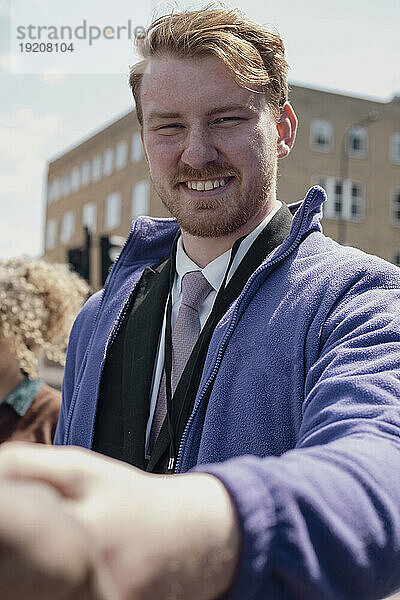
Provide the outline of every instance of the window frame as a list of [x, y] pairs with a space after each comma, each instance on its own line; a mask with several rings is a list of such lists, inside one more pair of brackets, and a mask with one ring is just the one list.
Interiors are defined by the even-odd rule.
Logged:
[[[400, 187], [393, 190], [392, 190], [390, 206], [390, 218], [392, 225], [396, 227], [400, 227]], [[398, 213], [398, 218], [396, 217], [395, 219], [395, 212]], [[397, 202], [398, 206], [394, 206]]]
[[[132, 184], [131, 192], [131, 202], [130, 213], [131, 219], [135, 219], [140, 216], [148, 215], [149, 210], [150, 206], [150, 182], [146, 179], [142, 179]], [[145, 206], [144, 212], [142, 209], [134, 210], [135, 195], [135, 190], [142, 188], [143, 192], [142, 193], [146, 192], [146, 196], [144, 204]], [[143, 203], [141, 199], [141, 203], [143, 207]]]
[[[60, 232], [60, 241], [64, 244], [68, 244], [73, 239], [76, 229], [75, 214], [73, 210], [67, 210], [62, 216]], [[71, 217], [71, 226], [68, 227], [68, 231], [66, 231], [66, 225], [65, 225], [67, 217]]]
[[121, 170], [125, 167], [127, 163], [128, 149], [128, 145], [126, 140], [120, 140], [117, 144], [115, 151], [115, 161], [114, 159], [115, 169], [117, 171]]
[[81, 185], [81, 175], [80, 168], [76, 165], [71, 169], [70, 180], [70, 185], [71, 193], [75, 193], [80, 189]]
[[100, 181], [103, 175], [103, 163], [101, 154], [96, 154], [92, 157], [91, 162], [91, 179], [93, 183]]
[[114, 172], [115, 164], [114, 149], [111, 147], [109, 147], [104, 150], [103, 154], [102, 167], [103, 176], [106, 177], [110, 176]]
[[390, 136], [390, 159], [392, 164], [396, 165], [400, 165], [400, 133], [396, 132]]
[[[55, 218], [51, 218], [47, 220], [46, 225], [46, 230], [45, 247], [46, 251], [51, 250], [52, 250], [56, 247], [57, 243], [57, 226], [58, 224], [56, 219]], [[53, 236], [52, 242], [50, 245], [49, 242], [50, 232], [52, 232]], [[51, 229], [52, 226], [54, 226], [54, 230]]]
[[[353, 125], [347, 130], [346, 137], [346, 154], [351, 158], [365, 159], [368, 155], [368, 129], [359, 125]], [[354, 133], [358, 131], [363, 134], [361, 137], [363, 140], [363, 147], [359, 150], [355, 150], [352, 147], [351, 140], [356, 138], [355, 137]]]
[[[120, 226], [121, 222], [122, 199], [122, 195], [119, 191], [115, 191], [108, 194], [105, 200], [104, 215], [104, 229], [108, 231], [114, 230]], [[118, 219], [110, 220], [110, 214], [112, 211], [112, 209], [108, 207], [112, 206], [111, 202], [118, 199], [118, 204], [116, 205], [118, 208], [117, 212], [118, 216]]]
[[[351, 223], [362, 223], [365, 219], [366, 196], [365, 185], [362, 181], [351, 179], [346, 179], [342, 180], [338, 177], [334, 176], [320, 176], [313, 177], [312, 185], [319, 185], [325, 189], [327, 196], [327, 200], [323, 205], [323, 214], [326, 219], [337, 220], [344, 220]], [[360, 209], [358, 216], [352, 215], [352, 207], [353, 197], [352, 192], [353, 186], [357, 186], [361, 192], [359, 204]], [[341, 184], [341, 210], [339, 214], [336, 209], [336, 187]]]
[[[317, 152], [328, 153], [332, 152], [334, 143], [334, 130], [332, 122], [326, 119], [321, 119], [317, 118], [312, 120], [310, 126], [310, 149]], [[322, 145], [317, 141], [318, 133], [318, 126], [327, 126], [329, 131], [328, 136], [328, 143]]]
[[83, 188], [88, 187], [91, 181], [91, 174], [92, 172], [91, 163], [89, 160], [85, 160], [81, 165], [80, 175], [81, 179], [81, 185]]
[[69, 196], [71, 193], [71, 189], [70, 174], [64, 174], [61, 179], [61, 196], [65, 198]]
[[[97, 204], [91, 201], [87, 201], [82, 207], [82, 223], [84, 227], [88, 227], [90, 233], [96, 233], [97, 229]], [[93, 209], [92, 214], [93, 217], [92, 222], [86, 218], [91, 209]], [[86, 217], [85, 215], [86, 212]]]

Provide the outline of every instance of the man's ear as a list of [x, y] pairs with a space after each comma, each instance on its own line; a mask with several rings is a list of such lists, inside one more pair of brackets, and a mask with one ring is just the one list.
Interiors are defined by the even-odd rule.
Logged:
[[282, 158], [288, 155], [294, 143], [297, 129], [298, 121], [297, 117], [290, 103], [286, 101], [281, 110], [280, 117], [277, 123], [278, 138], [277, 143], [277, 152], [278, 158]]

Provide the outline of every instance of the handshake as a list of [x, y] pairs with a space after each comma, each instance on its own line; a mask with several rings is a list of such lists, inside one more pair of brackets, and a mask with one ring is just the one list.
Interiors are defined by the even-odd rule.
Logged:
[[149, 475], [125, 464], [82, 449], [67, 447], [50, 447], [25, 443], [8, 443], [0, 448], [0, 567], [1, 597], [5, 600], [125, 600], [212, 600], [223, 594], [231, 584], [237, 560], [239, 540], [235, 513], [228, 495], [219, 480], [206, 474], [193, 474], [170, 476]]

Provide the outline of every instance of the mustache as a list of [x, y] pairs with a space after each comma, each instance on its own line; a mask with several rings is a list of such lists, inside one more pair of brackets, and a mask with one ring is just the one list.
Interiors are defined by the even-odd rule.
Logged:
[[215, 164], [211, 164], [199, 170], [188, 166], [183, 167], [172, 179], [172, 184], [174, 187], [178, 185], [183, 181], [194, 180], [217, 178], [236, 177], [241, 182], [241, 175], [239, 171], [231, 167]]

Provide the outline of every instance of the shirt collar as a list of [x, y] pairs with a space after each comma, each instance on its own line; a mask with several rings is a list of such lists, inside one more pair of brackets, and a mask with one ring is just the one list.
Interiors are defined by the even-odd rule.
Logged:
[[216, 258], [202, 269], [193, 261], [188, 256], [183, 248], [182, 237], [180, 237], [177, 245], [176, 260], [177, 284], [177, 291], [180, 295], [183, 276], [188, 272], [200, 270], [214, 290], [218, 290], [223, 280], [224, 274], [229, 263], [231, 249], [229, 249], [224, 253]]
[[2, 400], [2, 403], [9, 404], [20, 417], [24, 416], [31, 405], [36, 395], [43, 383], [44, 382], [40, 379], [31, 380], [27, 377]]
[[[231, 248], [216, 258], [202, 269], [193, 261], [187, 255], [183, 247], [182, 236], [180, 236], [177, 243], [176, 260], [176, 270], [177, 276], [174, 287], [178, 296], [181, 292], [182, 277], [188, 272], [200, 270], [215, 291], [218, 291], [224, 279], [225, 273], [230, 261]], [[272, 211], [264, 218], [262, 222], [251, 231], [242, 241], [233, 261], [228, 275], [227, 282], [230, 280], [248, 250], [257, 237], [278, 211], [283, 204], [278, 200]]]

